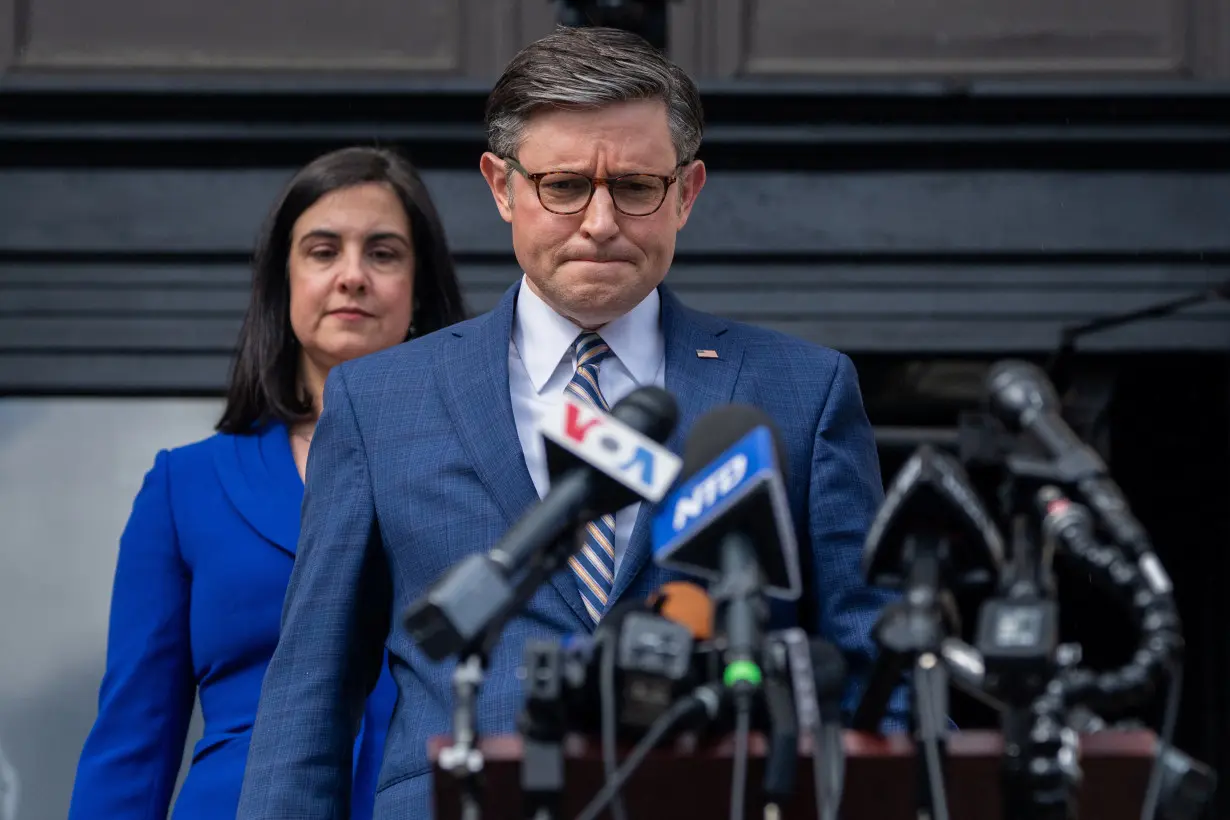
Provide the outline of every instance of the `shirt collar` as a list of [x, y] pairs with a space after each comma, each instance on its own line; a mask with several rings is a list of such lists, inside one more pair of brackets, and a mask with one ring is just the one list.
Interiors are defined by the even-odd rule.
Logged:
[[[571, 364], [572, 347], [582, 330], [570, 321], [557, 313], [534, 293], [523, 276], [516, 302], [512, 333], [512, 340], [536, 391], [541, 392], [561, 362], [567, 357]], [[652, 384], [664, 358], [664, 340], [660, 324], [660, 296], [656, 288], [632, 310], [604, 326], [597, 331], [638, 385]]]

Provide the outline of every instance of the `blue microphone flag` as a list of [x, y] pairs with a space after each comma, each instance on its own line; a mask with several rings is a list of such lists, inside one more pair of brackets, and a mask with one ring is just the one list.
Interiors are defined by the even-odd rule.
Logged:
[[717, 544], [725, 533], [740, 528], [758, 540], [776, 542], [771, 548], [762, 542], [757, 551], [774, 557], [766, 568], [766, 594], [779, 599], [796, 600], [802, 592], [797, 543], [771, 429], [758, 425], [670, 493], [662, 503], [653, 520], [653, 559], [659, 566], [683, 571], [715, 582], [720, 578]]

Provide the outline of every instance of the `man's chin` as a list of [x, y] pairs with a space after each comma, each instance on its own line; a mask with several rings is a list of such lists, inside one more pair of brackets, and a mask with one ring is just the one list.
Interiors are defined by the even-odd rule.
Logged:
[[596, 329], [625, 314], [640, 301], [628, 291], [632, 282], [625, 277], [607, 282], [602, 281], [574, 282], [561, 296], [561, 304], [556, 310], [579, 326], [588, 329]]

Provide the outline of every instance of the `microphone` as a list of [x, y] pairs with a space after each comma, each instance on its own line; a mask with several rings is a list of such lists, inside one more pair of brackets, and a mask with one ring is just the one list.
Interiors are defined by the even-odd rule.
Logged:
[[643, 500], [655, 503], [662, 499], [680, 471], [680, 459], [659, 443], [668, 437], [678, 422], [678, 406], [670, 393], [656, 386], [639, 387], [614, 405], [610, 416], [566, 393], [559, 405], [548, 412], [539, 428], [545, 440], [551, 487], [539, 506], [521, 519], [491, 551], [490, 558], [507, 572], [518, 572], [563, 535], [577, 525]]
[[1019, 360], [1005, 360], [994, 365], [986, 377], [986, 387], [991, 413], [1012, 432], [1025, 432], [1053, 461], [1055, 470], [1080, 493], [1087, 505], [1096, 512], [1108, 532], [1120, 546], [1130, 551], [1148, 577], [1155, 594], [1165, 594], [1171, 591], [1171, 582], [1157, 557], [1144, 528], [1133, 515], [1120, 489], [1110, 477], [1106, 465], [1094, 450], [1080, 439], [1061, 416], [1061, 403], [1053, 386], [1042, 370], [1031, 363]]
[[681, 468], [681, 460], [659, 443], [669, 435], [677, 421], [678, 407], [670, 394], [658, 387], [639, 387], [615, 405], [609, 416], [566, 394], [559, 407], [547, 415], [540, 430], [548, 442], [548, 457], [556, 467], [549, 491], [505, 535], [489, 553], [472, 554], [448, 570], [430, 589], [406, 610], [403, 620], [412, 638], [429, 658], [437, 661], [475, 648], [476, 644], [496, 638], [490, 631], [533, 594], [536, 589], [576, 548], [576, 531], [587, 521], [618, 510], [639, 499], [660, 502]]
[[793, 793], [798, 754], [798, 735], [805, 732], [811, 739], [811, 756], [816, 815], [821, 820], [835, 818], [840, 804], [845, 762], [842, 738], [841, 703], [847, 679], [847, 665], [840, 651], [828, 641], [808, 636], [802, 629], [795, 627], [770, 634], [770, 647], [774, 667], [783, 671], [792, 701], [793, 714], [784, 715], [782, 705], [774, 702], [781, 697], [766, 680], [765, 693], [770, 724], [769, 747], [765, 762], [764, 791], [775, 805], [788, 803]]
[[925, 444], [903, 465], [886, 492], [884, 500], [868, 530], [862, 560], [863, 575], [869, 584], [896, 589], [902, 588], [914, 566], [919, 547], [917, 533], [939, 534], [948, 541], [942, 547], [945, 568], [960, 571], [964, 582], [971, 585], [997, 581], [1005, 560], [1005, 548], [1002, 535], [974, 489], [963, 467], [952, 456]]
[[[642, 608], [649, 611], [629, 611], [616, 633], [611, 635], [602, 654], [598, 682], [602, 721], [602, 743], [605, 775], [608, 781], [615, 779], [617, 719], [626, 727], [632, 726], [641, 734], [647, 732], [680, 697], [694, 670], [693, 656], [697, 642], [712, 632], [712, 606], [704, 589], [687, 582], [674, 582], [653, 593]], [[611, 810], [616, 820], [623, 820], [627, 816], [617, 796]], [[618, 700], [615, 686], [617, 670], [622, 678]], [[620, 618], [618, 604], [610, 615]]]
[[908, 664], [926, 653], [939, 657], [945, 624], [952, 628], [957, 622], [956, 606], [946, 587], [988, 584], [998, 579], [1003, 566], [1005, 549], [1001, 534], [970, 484], [963, 468], [953, 457], [925, 444], [914, 453], [894, 478], [869, 529], [863, 556], [863, 571], [868, 584], [907, 591], [903, 599], [886, 605], [874, 633], [880, 652], [854, 718], [853, 727], [861, 731], [877, 731], [891, 697]]
[[616, 606], [603, 622], [612, 621], [603, 635], [596, 635], [595, 646], [612, 664], [605, 681], [598, 677], [599, 687], [614, 686], [619, 724], [626, 734], [642, 733], [677, 699], [692, 688], [696, 640], [689, 626], [660, 615], [649, 603], [637, 601]]
[[669, 497], [653, 521], [654, 559], [660, 566], [682, 570], [717, 581], [711, 592], [725, 647], [725, 682], [743, 702], [763, 678], [758, 662], [761, 626], [768, 615], [764, 594], [792, 600], [798, 597], [801, 586], [799, 559], [782, 474], [785, 459], [772, 420], [761, 411], [748, 406], [729, 405], [709, 412], [695, 424], [685, 448], [683, 474], [688, 477]]
[[[566, 729], [599, 734], [607, 780], [615, 779], [617, 736], [642, 737], [698, 685], [697, 644], [705, 630], [711, 631], [711, 606], [705, 591], [687, 581], [664, 585], [646, 601], [629, 600], [617, 604], [603, 619], [593, 634], [576, 634], [555, 640], [529, 640], [524, 650], [525, 705], [518, 722], [524, 740], [521, 785], [529, 816], [543, 808], [553, 817], [563, 788], [563, 740]], [[611, 794], [614, 816], [621, 817], [624, 811], [617, 794]], [[701, 708], [681, 717], [679, 723], [701, 717]]]
[[754, 698], [765, 680], [761, 664], [763, 626], [769, 615], [766, 595], [797, 600], [801, 587], [799, 560], [782, 474], [786, 459], [772, 420], [760, 410], [745, 405], [728, 405], [706, 413], [694, 426], [685, 448], [683, 474], [689, 478], [674, 492], [654, 519], [654, 558], [658, 564], [717, 579], [712, 591], [724, 658], [722, 682], [733, 699], [735, 718], [735, 745], [732, 779], [732, 818], [741, 818], [745, 795], [749, 738]]
[[649, 597], [649, 604], [663, 617], [687, 627], [695, 639], [699, 641], [711, 640], [713, 633], [713, 604], [706, 591], [697, 584], [687, 581], [673, 581], [665, 584]]
[[786, 457], [774, 424], [761, 410], [745, 405], [727, 405], [705, 414], [696, 422], [685, 447], [681, 483], [668, 497], [653, 520], [653, 558], [660, 567], [680, 570], [716, 583], [724, 578], [722, 547], [732, 532], [743, 533], [755, 546], [757, 565], [763, 570], [765, 595], [786, 600], [797, 600], [802, 587], [795, 531], [785, 490]]
[[709, 678], [711, 672], [703, 642], [712, 634], [712, 604], [703, 588], [686, 581], [668, 583], [644, 600], [621, 601], [606, 615], [592, 634], [578, 633], [559, 638], [527, 641], [525, 652], [525, 666], [528, 671], [548, 665], [542, 658], [557, 656], [571, 727], [580, 731], [598, 731], [604, 689], [613, 695], [613, 706], [606, 711], [614, 713], [621, 734], [631, 737], [643, 733], [675, 700]]

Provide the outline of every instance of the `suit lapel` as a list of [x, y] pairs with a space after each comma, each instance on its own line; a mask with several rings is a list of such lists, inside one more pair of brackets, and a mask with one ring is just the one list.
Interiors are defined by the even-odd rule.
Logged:
[[[436, 367], [436, 378], [458, 435], [477, 474], [500, 508], [510, 526], [524, 515], [539, 499], [522, 452], [511, 403], [508, 364], [518, 282], [509, 289], [494, 310], [472, 323], [451, 329], [458, 340], [453, 352]], [[553, 574], [551, 582], [569, 606], [584, 623], [590, 623], [572, 573], [566, 568]]]
[[290, 446], [287, 428], [281, 422], [273, 422], [249, 435], [220, 435], [213, 438], [211, 447], [214, 465], [224, 492], [234, 508], [256, 532], [291, 555], [296, 554], [304, 487], [296, 468]]
[[[715, 407], [730, 402], [743, 359], [743, 349], [735, 335], [726, 333], [729, 326], [724, 320], [688, 309], [665, 287], [661, 287], [662, 322], [665, 345], [665, 387], [677, 400], [680, 420], [666, 443], [671, 451], [681, 455], [688, 434], [699, 417]], [[607, 607], [607, 612], [639, 575], [651, 555], [650, 532], [654, 506], [642, 504]]]

